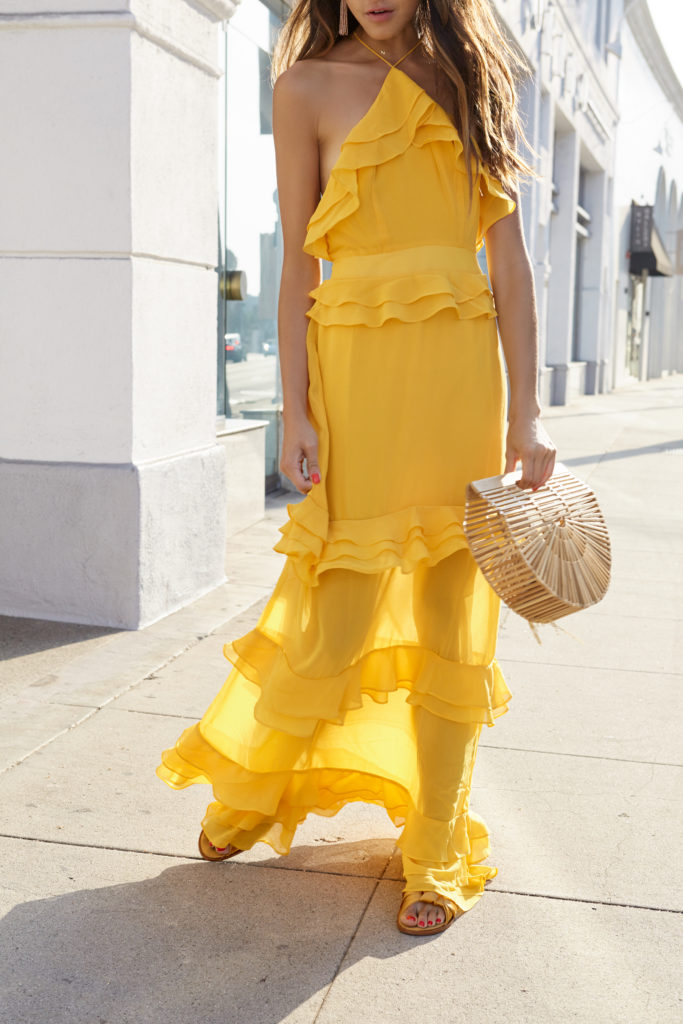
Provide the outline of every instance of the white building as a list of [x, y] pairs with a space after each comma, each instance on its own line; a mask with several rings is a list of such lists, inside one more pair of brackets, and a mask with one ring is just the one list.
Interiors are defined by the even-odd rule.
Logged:
[[[614, 206], [616, 234], [617, 301], [614, 340], [614, 384], [620, 384], [628, 374], [644, 380], [683, 369], [683, 250], [683, 90], [646, 1], [632, 0], [628, 4], [618, 38], [622, 51], [619, 99], [622, 116], [618, 128]], [[633, 237], [641, 223], [647, 229], [640, 252], [635, 252], [637, 239]], [[680, 47], [680, 35], [670, 32], [676, 47]], [[659, 19], [662, 31], [667, 27], [663, 19]]]
[[613, 316], [608, 298], [612, 280], [612, 198], [617, 117], [618, 59], [605, 47], [611, 35], [603, 2], [565, 3], [498, 0], [496, 5], [503, 22], [528, 61], [529, 77], [522, 93], [528, 141], [538, 156], [536, 167], [542, 178], [525, 186], [522, 199], [525, 232], [535, 274], [540, 333], [540, 391], [544, 403], [563, 404], [575, 395], [606, 389]]
[[[526, 236], [534, 268], [539, 310], [541, 360], [540, 389], [544, 403], [563, 404], [575, 395], [608, 391], [630, 375], [645, 379], [679, 369], [683, 363], [683, 340], [677, 332], [681, 303], [681, 260], [675, 258], [682, 225], [675, 174], [683, 174], [683, 91], [644, 0], [494, 0], [502, 23], [528, 63], [528, 78], [522, 93], [528, 139], [538, 156], [536, 167], [542, 179], [525, 187], [522, 204]], [[631, 253], [631, 233], [646, 216], [647, 237], [641, 254]], [[632, 203], [654, 206], [654, 229], [648, 211], [632, 211]]]
[[[262, 516], [264, 481], [277, 486], [279, 415], [275, 317], [281, 245], [273, 153], [269, 53], [287, 7], [276, 0], [73, 0], [2, 0], [0, 15], [0, 132], [6, 144], [0, 168], [0, 613], [137, 629], [190, 602], [224, 580], [225, 536]], [[521, 206], [536, 280], [541, 328], [541, 391], [545, 402], [564, 403], [577, 393], [608, 390], [630, 373], [650, 377], [681, 367], [681, 278], [629, 275], [631, 201], [654, 206], [655, 231], [645, 238], [680, 272], [681, 215], [674, 175], [681, 172], [681, 88], [642, 0], [555, 0], [495, 0], [502, 23], [527, 63], [523, 103], [541, 178], [526, 189]], [[233, 359], [246, 352], [247, 361], [225, 363], [227, 333]]]

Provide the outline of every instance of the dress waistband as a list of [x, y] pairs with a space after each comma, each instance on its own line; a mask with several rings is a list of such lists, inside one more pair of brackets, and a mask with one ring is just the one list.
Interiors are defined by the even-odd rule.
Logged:
[[331, 279], [350, 278], [366, 278], [370, 276], [391, 277], [423, 272], [437, 272], [460, 271], [475, 273], [482, 273], [474, 249], [444, 245], [423, 245], [384, 252], [360, 254], [339, 257], [333, 260]]

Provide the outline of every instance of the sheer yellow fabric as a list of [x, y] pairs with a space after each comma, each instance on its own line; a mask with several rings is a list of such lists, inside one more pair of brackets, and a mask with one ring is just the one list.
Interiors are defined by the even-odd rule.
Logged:
[[480, 863], [490, 854], [487, 827], [468, 805], [480, 730], [505, 712], [510, 695], [494, 656], [500, 604], [471, 559], [461, 526], [467, 481], [503, 470], [504, 384], [492, 295], [475, 257], [488, 226], [515, 208], [496, 181], [481, 171], [471, 206], [460, 140], [445, 112], [408, 76], [396, 68], [390, 70], [371, 109], [350, 133], [308, 228], [305, 251], [333, 261], [332, 277], [313, 291], [308, 333], [309, 413], [319, 437], [322, 480], [303, 501], [292, 505], [276, 549], [289, 557], [255, 629], [223, 648], [233, 670], [202, 719], [165, 752], [157, 774], [176, 789], [199, 781], [212, 784], [214, 797], [202, 824], [212, 843], [248, 848], [260, 840], [287, 854], [298, 825], [310, 812], [332, 816], [347, 802], [362, 801], [383, 805], [395, 826], [404, 826], [400, 841], [407, 890], [437, 890], [468, 910], [497, 869]]

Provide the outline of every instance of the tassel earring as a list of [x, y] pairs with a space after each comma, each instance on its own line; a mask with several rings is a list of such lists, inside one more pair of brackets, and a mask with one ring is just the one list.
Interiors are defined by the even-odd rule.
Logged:
[[348, 34], [348, 8], [346, 0], [340, 0], [339, 29], [339, 36], [345, 36]]

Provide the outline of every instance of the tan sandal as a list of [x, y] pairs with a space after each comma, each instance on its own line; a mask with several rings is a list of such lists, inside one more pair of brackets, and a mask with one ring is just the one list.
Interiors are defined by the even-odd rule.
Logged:
[[244, 852], [238, 848], [229, 844], [226, 848], [219, 848], [213, 845], [208, 838], [202, 829], [199, 837], [198, 844], [199, 851], [203, 859], [210, 861], [222, 861], [242, 852]]
[[[439, 933], [447, 929], [462, 911], [449, 899], [436, 892], [405, 892], [403, 896], [397, 918], [397, 927], [403, 933], [413, 935], [431, 935]], [[405, 909], [411, 904], [417, 902], [433, 904], [444, 911], [444, 921], [437, 925], [420, 927], [419, 925], [411, 926], [404, 924], [401, 918]]]

